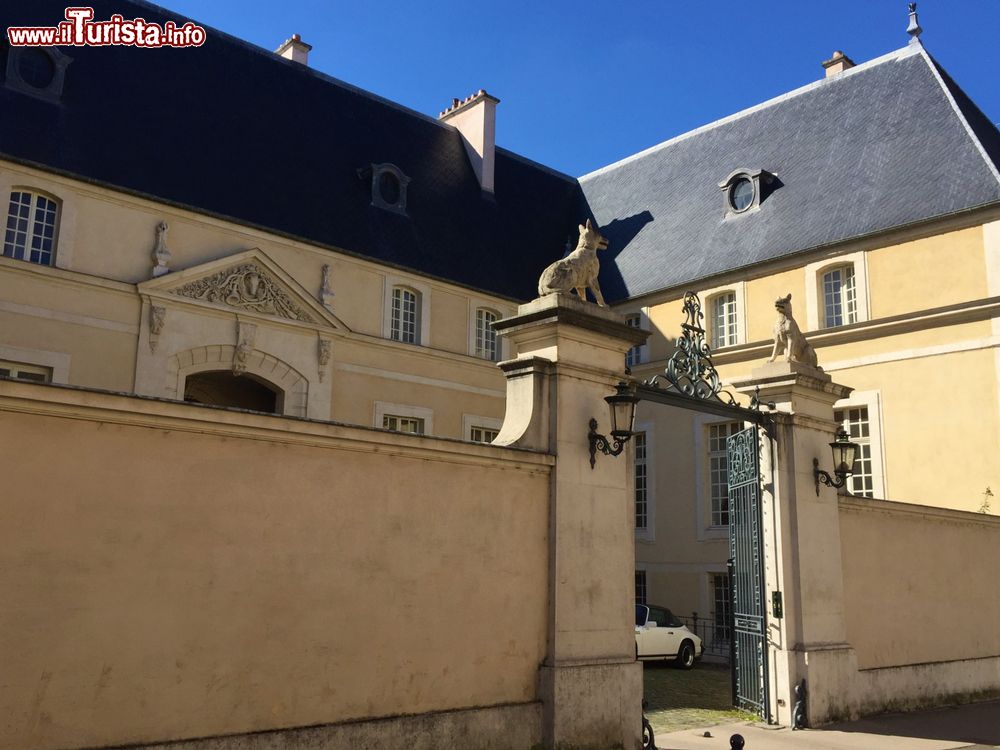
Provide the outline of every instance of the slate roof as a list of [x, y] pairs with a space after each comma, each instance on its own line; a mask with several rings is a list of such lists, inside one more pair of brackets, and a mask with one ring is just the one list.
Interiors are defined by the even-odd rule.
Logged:
[[[579, 221], [577, 181], [498, 148], [495, 169], [495, 199], [483, 197], [457, 129], [209, 28], [207, 42], [201, 48], [60, 47], [71, 58], [61, 103], [54, 104], [0, 87], [0, 156], [188, 207], [516, 299], [530, 299], [536, 295], [537, 274], [551, 258], [559, 257]], [[357, 169], [386, 161], [395, 164], [409, 177], [407, 217], [372, 207], [370, 182], [358, 178]], [[33, 0], [29, 3], [0, 3], [0, 25], [55, 25], [64, 18], [65, 0]], [[181, 25], [188, 20], [152, 4], [127, 0], [90, 0], [98, 22], [116, 13], [161, 24], [171, 18]], [[7, 48], [0, 46], [0, 76], [5, 75]], [[443, 106], [453, 92], [442, 92]]]
[[[681, 136], [579, 179], [588, 205], [610, 244], [602, 259], [601, 286], [606, 298], [616, 301], [674, 287], [772, 259], [1000, 201], [1000, 133], [920, 46], [913, 45]], [[764, 169], [777, 174], [781, 185], [754, 211], [726, 219], [723, 192], [717, 185], [737, 168]]]

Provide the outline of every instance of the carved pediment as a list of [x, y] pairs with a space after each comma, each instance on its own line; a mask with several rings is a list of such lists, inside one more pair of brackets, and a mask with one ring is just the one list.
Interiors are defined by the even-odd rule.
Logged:
[[266, 270], [256, 263], [248, 262], [227, 268], [214, 274], [196, 280], [170, 290], [172, 294], [208, 302], [309, 323], [318, 323], [318, 318], [296, 302]]

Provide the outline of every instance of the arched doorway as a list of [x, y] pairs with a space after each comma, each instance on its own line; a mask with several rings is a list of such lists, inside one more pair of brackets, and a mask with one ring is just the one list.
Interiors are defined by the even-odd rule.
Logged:
[[282, 413], [283, 393], [276, 387], [259, 377], [249, 374], [237, 376], [227, 370], [201, 372], [190, 375], [185, 379], [184, 390], [184, 401], [194, 403], [238, 408], [261, 412]]

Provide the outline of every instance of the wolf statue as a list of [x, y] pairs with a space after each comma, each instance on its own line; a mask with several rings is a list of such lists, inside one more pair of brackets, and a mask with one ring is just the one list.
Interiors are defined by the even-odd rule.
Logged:
[[792, 294], [776, 299], [775, 306], [778, 313], [778, 318], [774, 325], [774, 345], [771, 357], [767, 362], [774, 362], [780, 354], [784, 354], [786, 362], [795, 362], [819, 369], [816, 352], [803, 335], [793, 316], [790, 299]]
[[587, 288], [591, 288], [598, 305], [606, 306], [598, 283], [599, 265], [596, 251], [608, 248], [608, 241], [592, 225], [588, 218], [585, 225], [579, 225], [579, 241], [576, 249], [564, 258], [553, 263], [544, 270], [539, 279], [538, 290], [539, 296], [560, 292], [568, 292], [574, 288], [580, 300], [587, 301]]

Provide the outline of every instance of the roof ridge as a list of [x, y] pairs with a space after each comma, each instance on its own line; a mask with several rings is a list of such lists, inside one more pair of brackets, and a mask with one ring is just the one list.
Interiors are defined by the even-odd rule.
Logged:
[[825, 86], [887, 62], [903, 59], [917, 54], [916, 45], [908, 45], [843, 71], [834, 78], [822, 78], [780, 95], [680, 134], [655, 145], [588, 173], [577, 178], [581, 182], [655, 153], [684, 140], [738, 120], [749, 115]]
[[987, 122], [992, 125], [988, 118], [948, 74], [943, 69], [924, 47], [922, 44], [917, 43], [920, 55], [928, 65], [936, 81], [941, 88], [959, 121], [995, 179], [1000, 183], [1000, 170], [989, 154], [984, 144], [957, 100], [951, 87], [944, 79], [944, 75], [948, 78], [970, 104], [975, 107]]
[[566, 180], [575, 184], [578, 182], [577, 178], [541, 163], [523, 155], [500, 146], [495, 146], [496, 150], [516, 160], [546, 172], [552, 175]]

